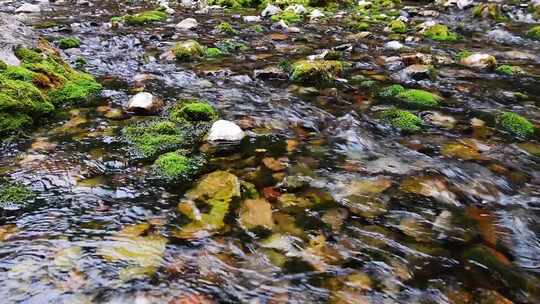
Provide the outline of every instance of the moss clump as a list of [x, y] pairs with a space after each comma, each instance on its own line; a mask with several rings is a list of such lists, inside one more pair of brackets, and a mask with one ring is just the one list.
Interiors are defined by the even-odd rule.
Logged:
[[526, 32], [526, 36], [533, 39], [538, 40], [540, 40], [540, 26], [535, 26]]
[[218, 48], [207, 48], [205, 51], [206, 56], [210, 58], [215, 58], [223, 56], [225, 54]]
[[439, 96], [427, 91], [415, 89], [408, 89], [396, 95], [396, 98], [405, 103], [415, 107], [425, 108], [438, 106], [442, 98]]
[[498, 123], [501, 128], [515, 136], [520, 137], [526, 138], [532, 136], [534, 133], [534, 127], [532, 123], [521, 115], [511, 112], [504, 112], [497, 119]]
[[0, 60], [0, 71], [3, 71], [7, 69], [8, 67], [8, 66], [4, 61]]
[[260, 33], [264, 32], [265, 30], [265, 29], [262, 25], [258, 24], [256, 24], [252, 26], [251, 25], [250, 29], [255, 32]]
[[27, 48], [18, 48], [14, 51], [17, 58], [18, 58], [22, 61], [28, 64], [41, 62], [45, 59], [46, 55], [43, 53]]
[[183, 135], [181, 129], [176, 126], [176, 124], [170, 121], [158, 120], [148, 123], [144, 123], [124, 128], [124, 133], [126, 138], [134, 147], [138, 156], [148, 159], [154, 159], [160, 154], [179, 149], [183, 142]]
[[216, 30], [217, 30], [222, 33], [232, 34], [236, 34], [238, 32], [230, 24], [226, 22], [223, 22], [216, 26]]
[[288, 24], [301, 22], [303, 19], [303, 17], [295, 12], [286, 10], [278, 14], [272, 16], [271, 19], [272, 22], [278, 22], [281, 20]]
[[35, 78], [36, 74], [36, 73], [22, 66], [7, 66], [5, 70], [2, 73], [2, 75], [10, 79], [31, 82]]
[[67, 37], [59, 40], [58, 43], [59, 48], [64, 49], [76, 48], [80, 46], [81, 42], [77, 37]]
[[416, 115], [410, 112], [393, 108], [385, 111], [382, 114], [382, 118], [388, 123], [394, 127], [403, 131], [410, 132], [416, 132], [420, 130], [422, 125], [422, 120]]
[[179, 123], [192, 122], [210, 122], [218, 118], [218, 114], [213, 107], [209, 104], [205, 102], [195, 101], [189, 101], [187, 102], [180, 102], [173, 107], [169, 115], [170, 119], [175, 122]]
[[54, 100], [55, 104], [73, 104], [79, 102], [88, 98], [88, 97], [101, 91], [102, 87], [91, 75], [83, 73], [77, 72], [76, 74], [72, 75], [68, 81], [64, 85], [61, 89], [52, 91], [50, 92], [49, 96]]
[[167, 15], [165, 12], [157, 10], [150, 10], [152, 11], [147, 11], [132, 15], [128, 15], [124, 16], [124, 20], [126, 24], [135, 26], [140, 25], [144, 25], [153, 23], [158, 22], [166, 21]]
[[218, 42], [216, 46], [220, 49], [222, 53], [228, 54], [236, 52], [245, 51], [249, 49], [249, 46], [242, 42], [237, 41], [234, 39], [226, 39], [219, 42]]
[[176, 59], [180, 61], [189, 61], [198, 58], [204, 57], [205, 53], [205, 48], [195, 40], [188, 40], [179, 42], [173, 47], [172, 51]]
[[15, 210], [25, 206], [27, 203], [35, 198], [35, 194], [25, 186], [21, 184], [8, 183], [0, 187], [0, 208], [8, 210]]
[[154, 166], [160, 175], [168, 179], [177, 181], [186, 180], [192, 177], [196, 174], [201, 171], [205, 163], [205, 159], [201, 155], [197, 156], [189, 157], [181, 153], [181, 151], [176, 151], [163, 154], [154, 162]]
[[489, 18], [496, 21], [504, 21], [506, 18], [502, 15], [501, 10], [499, 5], [495, 3], [483, 3], [485, 4], [480, 4], [476, 6], [473, 10], [473, 16], [477, 18]]
[[395, 97], [399, 94], [407, 90], [402, 86], [397, 84], [396, 84], [385, 87], [381, 90], [378, 95], [383, 98], [388, 98]]
[[495, 69], [495, 71], [501, 74], [507, 75], [509, 76], [513, 76], [517, 75], [522, 74], [524, 73], [522, 69], [520, 67], [508, 65], [501, 65]]
[[456, 54], [455, 58], [456, 58], [458, 62], [459, 62], [463, 59], [468, 57], [474, 54], [473, 52], [467, 50], [463, 50]]
[[388, 26], [393, 33], [406, 33], [407, 29], [407, 27], [405, 23], [403, 21], [399, 20], [396, 19], [396, 20], [391, 21]]
[[209, 0], [207, 5], [217, 5], [223, 7], [236, 9], [243, 8], [252, 7], [255, 3], [251, 0]]
[[337, 75], [341, 73], [343, 69], [343, 64], [341, 61], [325, 60], [312, 61], [308, 60], [302, 60], [294, 63], [291, 67], [291, 80], [296, 82], [309, 83], [316, 83], [320, 82], [324, 83], [333, 81]]
[[437, 24], [432, 26], [428, 27], [423, 34], [426, 37], [433, 40], [438, 41], [454, 42], [458, 40], [459, 39], [458, 35], [450, 31], [446, 25]]

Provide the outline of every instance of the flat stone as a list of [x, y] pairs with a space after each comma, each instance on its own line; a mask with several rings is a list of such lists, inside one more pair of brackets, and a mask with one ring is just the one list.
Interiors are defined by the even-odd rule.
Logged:
[[22, 5], [15, 10], [15, 13], [39, 13], [41, 12], [41, 8], [40, 5], [26, 3]]
[[129, 100], [127, 105], [127, 109], [129, 112], [133, 112], [141, 114], [155, 114], [161, 110], [163, 106], [163, 102], [161, 100], [150, 93], [146, 92], [139, 92]]
[[210, 130], [208, 137], [208, 141], [239, 141], [243, 139], [245, 135], [244, 131], [240, 127], [234, 123], [230, 121], [224, 120], [219, 120], [214, 122]]
[[183, 30], [190, 30], [196, 28], [198, 25], [198, 23], [196, 19], [192, 18], [186, 18], [176, 25], [176, 29]]

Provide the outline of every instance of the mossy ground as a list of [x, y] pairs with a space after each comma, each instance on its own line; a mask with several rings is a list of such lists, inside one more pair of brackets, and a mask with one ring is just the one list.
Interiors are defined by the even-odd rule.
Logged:
[[296, 82], [307, 83], [325, 83], [333, 81], [343, 70], [343, 63], [339, 61], [329, 60], [318, 60], [314, 61], [308, 60], [302, 60], [298, 61], [291, 65], [291, 80]]
[[54, 112], [57, 107], [68, 105], [86, 100], [90, 96], [100, 91], [102, 87], [91, 75], [80, 72], [72, 68], [53, 52], [44, 52], [23, 48], [18, 48], [15, 53], [21, 61], [21, 66], [12, 66], [6, 65], [4, 69], [0, 69], [0, 115], [3, 119], [0, 123], [0, 134], [12, 133], [30, 126], [37, 120]]
[[158, 10], [152, 10], [148, 11], [141, 12], [133, 15], [127, 15], [123, 17], [126, 24], [134, 26], [146, 25], [152, 23], [165, 21], [167, 19], [167, 15], [165, 12]]
[[169, 116], [171, 120], [178, 123], [191, 122], [210, 122], [218, 118], [218, 114], [212, 106], [205, 102], [203, 102], [196, 100], [191, 101], [182, 101], [176, 104], [171, 110]]
[[525, 138], [532, 136], [534, 133], [534, 125], [528, 120], [524, 117], [518, 114], [511, 112], [504, 112], [499, 116], [497, 120], [500, 127], [504, 130], [510, 133], [515, 136]]
[[428, 38], [436, 41], [447, 42], [454, 42], [458, 40], [459, 40], [459, 36], [456, 34], [450, 31], [446, 25], [438, 24], [436, 25], [430, 26], [430, 27], [426, 29], [423, 35]]
[[526, 32], [526, 36], [533, 39], [538, 40], [540, 40], [540, 26], [535, 26]]

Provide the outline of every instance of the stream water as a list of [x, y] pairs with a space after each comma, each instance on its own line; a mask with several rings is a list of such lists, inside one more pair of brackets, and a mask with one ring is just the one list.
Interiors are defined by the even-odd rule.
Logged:
[[[144, 27], [109, 28], [109, 18], [152, 7], [138, 2], [94, 1], [50, 3], [45, 11], [26, 20], [32, 26], [54, 21], [54, 26], [37, 31], [51, 41], [67, 35], [80, 37], [82, 46], [64, 51], [65, 60], [77, 66], [84, 57], [84, 69], [97, 77], [105, 89], [94, 104], [65, 110], [67, 114], [25, 136], [0, 145], [0, 174], [30, 186], [39, 196], [33, 206], [22, 211], [5, 211], [0, 219], [0, 294], [1, 303], [512, 303], [540, 303], [540, 145], [537, 138], [519, 141], [493, 129], [493, 114], [506, 109], [522, 114], [538, 126], [540, 85], [540, 58], [540, 43], [520, 37], [524, 24], [512, 19], [506, 26], [509, 35], [523, 40], [512, 43], [495, 42], [489, 32], [496, 26], [494, 21], [473, 22], [470, 13], [454, 9], [441, 10], [437, 19], [459, 26], [466, 39], [452, 44], [421, 40], [406, 43], [409, 52], [425, 52], [444, 61], [464, 49], [494, 54], [500, 62], [521, 66], [528, 74], [521, 77], [507, 77], [454, 64], [435, 64], [437, 77], [424, 79], [402, 78], [403, 65], [392, 65], [388, 58], [404, 52], [383, 47], [389, 39], [382, 26], [370, 29], [372, 37], [353, 41], [341, 18], [300, 24], [300, 33], [272, 31], [271, 22], [263, 19], [264, 33], [254, 31], [239, 17], [259, 11], [198, 13], [178, 7], [166, 22]], [[227, 230], [198, 240], [175, 239], [173, 231], [180, 226], [176, 208], [189, 185], [163, 185], [151, 177], [148, 163], [131, 160], [128, 145], [122, 140], [121, 128], [149, 117], [114, 120], [103, 117], [103, 108], [120, 108], [136, 92], [144, 90], [162, 98], [168, 104], [182, 98], [200, 98], [212, 104], [224, 119], [237, 122], [249, 135], [240, 145], [212, 155], [207, 172], [226, 170], [251, 183], [271, 202], [276, 229], [270, 234], [247, 233], [237, 225], [235, 211], [227, 218]], [[346, 58], [352, 65], [345, 78], [361, 75], [378, 86], [397, 82], [438, 92], [445, 98], [444, 106], [434, 111], [418, 112], [428, 123], [420, 134], [400, 133], [381, 122], [376, 113], [386, 105], [375, 98], [369, 83], [339, 82], [335, 86], [310, 88], [284, 81], [265, 81], [254, 77], [255, 70], [303, 58], [333, 47], [354, 49]], [[165, 62], [158, 56], [180, 40], [195, 39], [207, 46], [232, 37], [250, 47], [226, 57], [190, 63]], [[103, 252], [127, 226], [150, 230], [166, 241], [156, 243], [143, 237], [134, 242], [132, 255], [150, 255], [159, 261], [152, 270], [104, 258]], [[323, 203], [296, 209], [280, 208], [278, 197], [286, 194]], [[189, 32], [178, 31], [174, 25], [188, 17], [196, 18], [200, 26]], [[242, 32], [236, 35], [215, 33], [214, 27], [225, 20]], [[431, 9], [426, 2], [403, 3], [409, 13]], [[0, 11], [9, 12], [21, 2], [0, 4]], [[417, 21], [431, 18], [411, 13]]]

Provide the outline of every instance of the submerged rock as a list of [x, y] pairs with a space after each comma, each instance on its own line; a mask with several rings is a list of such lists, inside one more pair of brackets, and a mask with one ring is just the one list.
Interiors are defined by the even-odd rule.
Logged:
[[140, 92], [135, 95], [128, 101], [127, 106], [128, 111], [140, 114], [155, 114], [162, 110], [164, 105], [162, 101], [158, 98], [150, 93], [146, 92]]
[[309, 83], [318, 83], [323, 82], [323, 83], [332, 81], [341, 73], [343, 69], [343, 65], [341, 61], [327, 60], [302, 60], [294, 63], [291, 68], [291, 80], [296, 82]]
[[240, 224], [246, 229], [249, 230], [256, 228], [264, 228], [270, 230], [274, 227], [274, 224], [272, 216], [272, 209], [270, 203], [263, 199], [251, 199], [243, 202], [240, 208], [239, 217]]
[[209, 141], [238, 141], [242, 140], [245, 136], [244, 131], [237, 125], [233, 122], [225, 120], [219, 120], [214, 122], [209, 132], [207, 139]]

